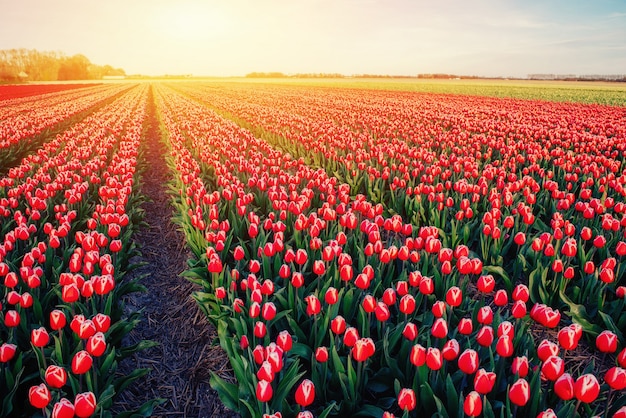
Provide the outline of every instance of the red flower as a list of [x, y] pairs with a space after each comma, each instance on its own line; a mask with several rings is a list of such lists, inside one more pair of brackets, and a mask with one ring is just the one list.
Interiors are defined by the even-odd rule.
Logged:
[[434, 347], [429, 347], [426, 352], [426, 364], [428, 368], [435, 371], [440, 369], [443, 365], [443, 361], [441, 352], [438, 348]]
[[496, 345], [496, 352], [502, 357], [509, 357], [513, 354], [514, 350], [513, 341], [512, 337], [507, 336], [509, 335], [504, 334], [498, 338]]
[[457, 328], [459, 333], [463, 335], [470, 335], [473, 331], [473, 321], [469, 318], [461, 318], [458, 324]]
[[565, 364], [562, 358], [558, 356], [549, 356], [543, 363], [541, 368], [541, 372], [545, 378], [551, 381], [554, 381], [560, 377], [564, 372]]
[[400, 299], [399, 308], [400, 312], [409, 315], [413, 313], [416, 307], [416, 302], [414, 297], [410, 294], [406, 294]]
[[574, 380], [569, 373], [563, 373], [554, 383], [554, 391], [562, 400], [566, 401], [572, 399], [574, 396]]
[[328, 359], [329, 357], [328, 349], [325, 347], [318, 347], [315, 352], [315, 360], [321, 363], [325, 363]]
[[604, 379], [610, 387], [614, 390], [624, 390], [626, 387], [626, 369], [619, 367], [614, 366], [607, 371], [604, 377]]
[[467, 374], [472, 374], [478, 370], [479, 364], [479, 359], [478, 354], [475, 350], [467, 348], [460, 355], [457, 362], [460, 370]]
[[608, 330], [604, 330], [596, 338], [596, 346], [598, 350], [604, 353], [614, 353], [617, 349], [617, 344], [618, 342], [616, 334]]
[[43, 347], [47, 345], [50, 339], [47, 331], [45, 327], [40, 327], [31, 331], [31, 343], [36, 347]]
[[29, 401], [32, 406], [38, 409], [42, 409], [48, 406], [51, 400], [51, 395], [49, 390], [45, 384], [41, 383], [40, 385], [36, 386], [32, 386], [29, 390]]
[[312, 381], [308, 379], [304, 379], [299, 385], [296, 390], [295, 395], [295, 400], [297, 404], [304, 408], [312, 404], [315, 398], [315, 386]]
[[0, 347], [0, 363], [6, 363], [10, 361], [14, 356], [16, 352], [17, 348], [17, 346], [13, 344], [7, 343], [3, 343]]
[[511, 370], [513, 374], [517, 374], [521, 378], [527, 377], [529, 370], [529, 363], [527, 357], [522, 356], [514, 358], [511, 366]]
[[463, 299], [463, 297], [462, 292], [460, 288], [456, 286], [451, 286], [453, 287], [449, 288], [446, 294], [446, 303], [450, 306], [454, 307], [458, 307], [461, 303]]
[[405, 325], [405, 326], [402, 333], [405, 338], [410, 341], [413, 341], [418, 335], [418, 329], [417, 327], [414, 323], [410, 322]]
[[306, 311], [307, 315], [312, 316], [320, 313], [321, 309], [321, 304], [318, 298], [314, 294], [310, 294], [312, 295], [309, 295], [304, 299], [307, 305]]
[[482, 400], [479, 392], [475, 391], [471, 391], [465, 398], [464, 403], [464, 410], [465, 414], [471, 417], [475, 417], [480, 415], [482, 411]]
[[600, 390], [600, 386], [598, 381], [596, 377], [592, 374], [584, 374], [577, 379], [574, 386], [574, 390], [576, 398], [580, 401], [586, 403], [590, 403], [596, 400], [599, 394]]
[[474, 378], [474, 388], [478, 393], [483, 394], [488, 394], [493, 388], [495, 384], [496, 378], [496, 374], [493, 372], [488, 372], [484, 369], [480, 368], [477, 372]]
[[51, 418], [73, 418], [75, 415], [75, 408], [72, 402], [65, 398], [61, 398], [53, 407]]
[[530, 387], [527, 381], [522, 378], [520, 378], [510, 386], [508, 393], [509, 398], [512, 403], [518, 406], [524, 406], [528, 401], [530, 397]]
[[457, 358], [459, 354], [460, 350], [460, 345], [456, 339], [449, 339], [444, 345], [442, 349], [442, 354], [443, 358], [447, 361], [451, 361]]
[[256, 392], [256, 396], [259, 401], [263, 402], [267, 402], [272, 399], [273, 393], [273, 389], [270, 382], [265, 380], [261, 380], [257, 382]]
[[399, 408], [405, 411], [410, 411], [415, 409], [417, 401], [416, 396], [413, 390], [409, 388], [404, 388], [399, 391], [398, 397], [398, 404]]
[[448, 326], [446, 320], [443, 318], [437, 318], [433, 324], [431, 328], [431, 334], [436, 338], [446, 338], [448, 334]]
[[424, 347], [419, 344], [415, 344], [412, 348], [410, 355], [410, 360], [413, 365], [417, 367], [419, 367], [425, 364], [426, 358], [426, 350]]
[[72, 360], [72, 372], [77, 375], [84, 374], [89, 371], [93, 363], [93, 360], [90, 354], [86, 350], [81, 350], [75, 354]]
[[86, 346], [86, 350], [94, 357], [99, 357], [103, 355], [106, 350], [107, 346], [105, 335], [101, 332], [97, 332], [92, 336], [88, 338]]
[[362, 338], [357, 340], [352, 348], [351, 353], [353, 358], [357, 361], [361, 362], [365, 361], [374, 354], [375, 350], [375, 346], [374, 341], [370, 338]]
[[339, 315], [332, 319], [331, 321], [331, 331], [337, 335], [341, 335], [346, 329], [346, 323], [345, 319], [341, 316]]
[[48, 386], [55, 388], [59, 388], [63, 387], [66, 383], [67, 379], [67, 374], [66, 370], [62, 367], [54, 365], [49, 365], [45, 372], [45, 380]]

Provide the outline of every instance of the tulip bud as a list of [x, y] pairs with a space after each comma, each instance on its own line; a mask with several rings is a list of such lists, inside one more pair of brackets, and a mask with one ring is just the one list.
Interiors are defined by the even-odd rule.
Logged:
[[308, 406], [312, 404], [315, 398], [315, 387], [312, 381], [308, 379], [304, 379], [299, 385], [296, 390], [295, 395], [295, 402], [303, 408]]
[[49, 390], [45, 384], [41, 383], [40, 385], [31, 387], [28, 394], [30, 403], [33, 407], [38, 409], [42, 409], [47, 407], [51, 400], [51, 395]]
[[464, 404], [464, 410], [465, 414], [471, 417], [475, 417], [480, 415], [482, 411], [482, 400], [480, 394], [476, 391], [472, 391], [465, 397]]
[[529, 401], [530, 395], [530, 387], [527, 381], [522, 378], [520, 378], [510, 386], [508, 393], [509, 398], [512, 403], [518, 406], [524, 406]]
[[399, 408], [405, 411], [410, 411], [415, 409], [417, 402], [415, 393], [412, 389], [408, 388], [404, 388], [399, 391], [398, 397], [398, 404]]

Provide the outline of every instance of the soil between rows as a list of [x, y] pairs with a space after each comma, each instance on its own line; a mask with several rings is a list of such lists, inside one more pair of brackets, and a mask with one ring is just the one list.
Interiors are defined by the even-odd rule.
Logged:
[[117, 412], [139, 408], [143, 403], [159, 397], [166, 401], [154, 408], [153, 417], [239, 417], [235, 413], [225, 408], [209, 384], [210, 370], [220, 374], [228, 370], [228, 359], [220, 347], [211, 344], [217, 334], [191, 296], [196, 287], [178, 275], [186, 268], [186, 261], [190, 254], [186, 247], [184, 235], [171, 220], [173, 210], [167, 188], [170, 172], [165, 160], [166, 148], [162, 142], [152, 94], [148, 106], [148, 127], [145, 148], [145, 165], [140, 192], [149, 199], [141, 206], [145, 211], [145, 222], [149, 225], [136, 233], [135, 240], [142, 255], [132, 262], [147, 263], [131, 272], [134, 277], [145, 276], [140, 282], [147, 288], [147, 292], [130, 295], [125, 301], [125, 308], [128, 314], [142, 310], [142, 321], [127, 337], [126, 345], [131, 345], [143, 340], [157, 341], [158, 346], [142, 351], [121, 365], [119, 372], [123, 373], [131, 371], [135, 368], [148, 368], [153, 369], [147, 376], [128, 388], [118, 397], [116, 407]]

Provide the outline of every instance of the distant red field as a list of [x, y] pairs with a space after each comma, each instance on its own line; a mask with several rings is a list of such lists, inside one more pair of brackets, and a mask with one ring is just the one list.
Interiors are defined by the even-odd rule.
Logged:
[[95, 84], [92, 83], [88, 84], [50, 84], [16, 85], [0, 85], [0, 101], [10, 99], [26, 97], [43, 94], [57, 92], [66, 90], [82, 88], [93, 86]]

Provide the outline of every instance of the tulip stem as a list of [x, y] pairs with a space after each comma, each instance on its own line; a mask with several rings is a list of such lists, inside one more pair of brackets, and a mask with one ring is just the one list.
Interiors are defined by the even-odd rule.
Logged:
[[613, 389], [611, 388], [609, 388], [609, 393], [608, 391], [605, 407], [604, 409], [607, 415], [608, 417], [609, 415], [609, 410], [611, 403], [611, 398], [613, 393]]

